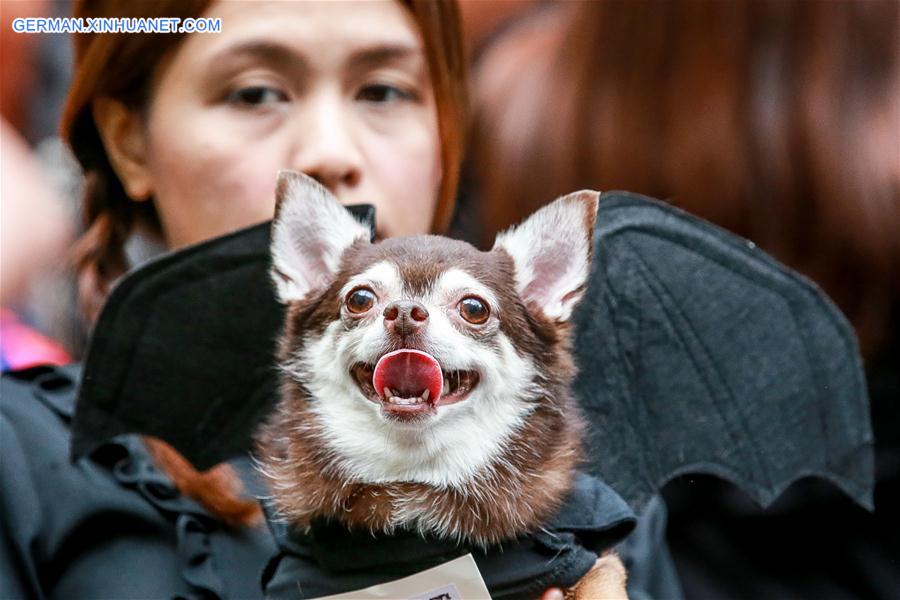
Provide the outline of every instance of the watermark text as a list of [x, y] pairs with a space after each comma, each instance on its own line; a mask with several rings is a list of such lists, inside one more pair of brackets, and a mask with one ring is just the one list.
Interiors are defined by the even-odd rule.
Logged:
[[131, 17], [91, 18], [58, 17], [15, 18], [12, 23], [13, 31], [19, 33], [87, 33], [91, 34], [108, 33], [219, 33], [223, 30], [221, 18], [192, 18], [164, 17], [142, 18]]

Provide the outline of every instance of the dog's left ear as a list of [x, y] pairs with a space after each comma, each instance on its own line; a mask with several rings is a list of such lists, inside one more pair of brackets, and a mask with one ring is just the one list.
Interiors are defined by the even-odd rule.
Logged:
[[326, 288], [337, 274], [343, 252], [360, 239], [369, 241], [370, 228], [356, 220], [327, 189], [310, 177], [295, 171], [280, 171], [277, 180], [275, 217], [272, 227], [272, 274], [281, 302], [302, 300]]
[[537, 308], [549, 318], [560, 321], [568, 320], [584, 291], [591, 261], [593, 233], [600, 193], [592, 191], [578, 191], [562, 197], [540, 209], [519, 225], [497, 235], [493, 249], [505, 251], [514, 260], [517, 291], [529, 308]]

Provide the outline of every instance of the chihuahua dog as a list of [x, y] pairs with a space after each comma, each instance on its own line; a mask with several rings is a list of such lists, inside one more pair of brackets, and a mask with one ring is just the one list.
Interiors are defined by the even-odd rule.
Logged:
[[570, 350], [569, 317], [584, 292], [589, 270], [598, 193], [586, 191], [566, 195], [538, 211], [520, 225], [499, 235], [491, 251], [483, 252], [466, 243], [430, 234], [371, 243], [369, 228], [355, 220], [323, 186], [299, 173], [281, 172], [278, 179], [276, 216], [272, 233], [273, 279], [288, 313], [279, 358], [283, 374], [282, 399], [260, 437], [260, 461], [279, 515], [301, 529], [317, 518], [330, 518], [351, 527], [388, 533], [400, 527], [484, 547], [538, 529], [562, 504], [581, 453], [582, 418], [568, 388], [575, 372]]

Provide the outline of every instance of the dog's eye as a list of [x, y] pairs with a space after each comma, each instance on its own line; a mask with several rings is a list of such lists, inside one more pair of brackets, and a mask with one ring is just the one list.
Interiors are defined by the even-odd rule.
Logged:
[[473, 324], [482, 324], [487, 321], [490, 314], [487, 304], [480, 298], [473, 296], [467, 296], [460, 301], [458, 307], [460, 315], [467, 321]]
[[358, 314], [363, 313], [371, 309], [374, 305], [376, 301], [376, 296], [373, 291], [364, 287], [354, 289], [348, 293], [345, 302], [347, 308], [351, 313]]

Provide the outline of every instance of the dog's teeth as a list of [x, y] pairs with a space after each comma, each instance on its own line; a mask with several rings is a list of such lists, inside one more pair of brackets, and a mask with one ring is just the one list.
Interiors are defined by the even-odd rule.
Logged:
[[421, 404], [427, 401], [430, 396], [429, 390], [425, 390], [421, 396], [417, 397], [402, 397], [396, 390], [392, 390], [386, 387], [385, 386], [384, 391], [385, 402], [401, 405], [414, 405]]
[[448, 379], [444, 379], [442, 393], [445, 395], [449, 394], [450, 385]]

